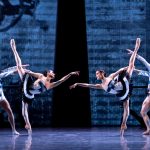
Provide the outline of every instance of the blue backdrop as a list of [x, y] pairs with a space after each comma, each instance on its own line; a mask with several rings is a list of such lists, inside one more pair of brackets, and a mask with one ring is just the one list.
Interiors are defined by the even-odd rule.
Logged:
[[[95, 71], [98, 69], [104, 69], [108, 74], [114, 72], [120, 68], [128, 65], [129, 57], [126, 51], [127, 48], [133, 49], [134, 47], [136, 38], [140, 37], [142, 41], [139, 54], [146, 58], [150, 63], [150, 59], [148, 54], [149, 50], [150, 36], [150, 0], [85, 0], [87, 41], [88, 52], [89, 78], [89, 83], [97, 83], [95, 76]], [[9, 44], [11, 38], [15, 38], [18, 52], [21, 57], [24, 64], [30, 64], [30, 69], [37, 72], [41, 72], [47, 69], [54, 69], [55, 46], [57, 14], [57, 0], [36, 0], [26, 1], [22, 0], [19, 4], [19, 0], [10, 1], [10, 4], [0, 1], [1, 10], [2, 12], [0, 18], [0, 68], [3, 69], [15, 65], [15, 60]], [[90, 90], [90, 95], [92, 123], [93, 126], [98, 125], [119, 125], [122, 113], [122, 109], [120, 104], [117, 100], [115, 96], [112, 96], [100, 90]], [[52, 92], [52, 89], [46, 93], [36, 96], [36, 100], [32, 105], [30, 109], [30, 118], [32, 125], [45, 126], [51, 125]], [[13, 87], [10, 85], [19, 85], [20, 81], [18, 75], [7, 77], [4, 81], [4, 91], [7, 98], [11, 105], [15, 115], [16, 120], [16, 124], [20, 124], [21, 108], [21, 103], [19, 87]], [[141, 105], [145, 96], [145, 89], [134, 89], [130, 104], [131, 108], [139, 114], [140, 112]], [[133, 75], [133, 83], [138, 86], [147, 84], [147, 79]], [[139, 124], [131, 115], [129, 118], [128, 124], [133, 125], [137, 125]], [[140, 69], [145, 69], [143, 65], [136, 61], [136, 67]], [[8, 123], [5, 112], [1, 109], [1, 113], [4, 117], [4, 122]]]
[[[9, 43], [11, 38], [15, 39], [18, 52], [22, 60], [22, 64], [30, 64], [29, 70], [30, 69], [36, 72], [42, 72], [47, 69], [52, 69], [53, 71], [54, 66], [55, 44], [56, 22], [57, 5], [57, 1], [53, 0], [41, 0], [43, 1], [34, 0], [28, 1], [28, 3], [22, 0], [23, 6], [19, 2], [18, 0], [13, 0], [15, 1], [10, 1], [12, 5], [8, 11], [11, 12], [11, 15], [7, 14], [8, 13], [2, 12], [4, 17], [0, 24], [0, 29], [4, 32], [0, 32], [0, 55], [1, 59], [0, 64], [0, 68], [3, 69], [15, 65], [15, 60]], [[51, 125], [51, 110], [52, 94], [51, 90], [46, 93], [36, 96], [35, 100], [31, 106], [30, 115], [30, 120], [33, 125]], [[9, 88], [4, 88], [6, 97], [11, 104], [13, 110], [15, 115], [16, 121], [16, 125], [20, 123], [20, 120], [17, 120], [21, 115], [21, 106], [20, 91], [18, 92], [19, 88], [7, 87]], [[9, 85], [17, 85], [21, 82], [19, 78], [16, 74], [15, 76], [10, 76], [4, 80], [4, 86]], [[8, 8], [8, 5], [3, 4], [4, 7]], [[7, 121], [7, 117], [5, 117], [5, 121]], [[5, 115], [5, 112], [1, 112]], [[9, 10], [13, 10], [12, 12]], [[19, 11], [16, 10], [19, 9]]]
[[[108, 75], [109, 74], [116, 71], [120, 68], [128, 65], [129, 59], [126, 49], [129, 48], [133, 50], [135, 45], [135, 41], [137, 37], [140, 37], [142, 41], [139, 53], [149, 61], [149, 54], [148, 56], [149, 46], [149, 1], [137, 0], [90, 0], [86, 0], [86, 15], [87, 33], [88, 51], [89, 69], [90, 83], [97, 83], [95, 76], [95, 71], [98, 69], [104, 69]], [[122, 109], [120, 104], [115, 96], [109, 95], [102, 91], [98, 90], [90, 90], [91, 99], [91, 103], [92, 125], [119, 125], [121, 120]], [[139, 114], [142, 102], [145, 96], [145, 89], [134, 89], [132, 94], [130, 107]], [[135, 86], [142, 85], [147, 85], [147, 80], [137, 76], [133, 75], [133, 82]], [[128, 124], [133, 125], [137, 125], [138, 123], [131, 115], [129, 118]], [[141, 69], [145, 69], [137, 60], [136, 63], [136, 67]]]

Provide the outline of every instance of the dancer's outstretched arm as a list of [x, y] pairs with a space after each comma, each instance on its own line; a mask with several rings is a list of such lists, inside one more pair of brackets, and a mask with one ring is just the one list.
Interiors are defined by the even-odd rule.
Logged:
[[[141, 56], [137, 54], [136, 57], [137, 59], [143, 63], [148, 70], [150, 70], [150, 63], [147, 62], [146, 59], [145, 59]], [[127, 48], [128, 54], [132, 55], [131, 54], [134, 52], [132, 50], [128, 49]]]
[[139, 75], [145, 76], [149, 77], [149, 72], [147, 71], [142, 70], [134, 69], [134, 73], [135, 72]]
[[59, 80], [55, 82], [53, 82], [49, 84], [48, 89], [50, 89], [56, 87], [67, 80], [68, 79], [73, 75], [79, 75], [79, 71], [74, 71], [76, 72], [72, 72], [67, 75], [63, 77]]
[[15, 73], [17, 70], [11, 70], [13, 71], [4, 72], [0, 73], [0, 79], [3, 78], [4, 78]]
[[94, 84], [80, 83], [76, 83], [72, 85], [68, 88], [72, 89], [77, 87], [77, 86], [89, 88], [99, 89], [103, 89], [102, 85], [100, 84]]
[[[14, 67], [10, 67], [5, 69], [1, 71], [0, 76], [0, 78], [4, 78], [10, 75], [12, 75], [16, 73], [17, 71], [17, 67], [15, 65]], [[27, 64], [22, 66], [25, 68], [26, 66], [30, 66]]]

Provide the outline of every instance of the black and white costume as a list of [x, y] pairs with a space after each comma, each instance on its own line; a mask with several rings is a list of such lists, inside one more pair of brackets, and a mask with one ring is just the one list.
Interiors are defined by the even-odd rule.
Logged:
[[120, 101], [124, 101], [128, 99], [130, 97], [132, 90], [132, 86], [131, 81], [129, 75], [126, 71], [124, 71], [121, 73], [114, 79], [109, 82], [108, 87], [106, 91], [107, 92], [113, 94], [115, 94], [118, 98]]
[[2, 84], [0, 79], [0, 102], [6, 99], [3, 92], [3, 89]]
[[34, 86], [35, 79], [31, 76], [29, 74], [25, 73], [25, 76], [24, 74], [22, 84], [23, 90], [22, 88], [23, 94], [22, 100], [27, 103], [32, 103], [33, 98], [34, 100], [34, 95], [37, 94], [39, 94], [46, 91], [47, 90], [43, 83], [41, 82], [38, 83], [38, 86]]

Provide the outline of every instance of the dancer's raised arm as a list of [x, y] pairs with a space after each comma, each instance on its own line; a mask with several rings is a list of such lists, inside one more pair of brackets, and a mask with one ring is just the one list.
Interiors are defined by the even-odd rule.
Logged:
[[0, 73], [0, 79], [3, 78], [4, 78], [10, 75], [15, 74], [13, 73], [17, 71], [12, 70], [14, 71], [4, 72]]
[[149, 72], [147, 71], [142, 70], [134, 69], [134, 72], [138, 74], [138, 75], [145, 76], [149, 77]]
[[[148, 70], [150, 70], [150, 63], [147, 62], [146, 59], [145, 59], [141, 56], [137, 54], [136, 57], [137, 59], [143, 63]], [[132, 55], [131, 54], [134, 52], [132, 50], [128, 49], [127, 48], [128, 54]]]
[[[7, 69], [2, 70], [0, 74], [0, 78], [4, 78], [10, 75], [12, 75], [17, 72], [17, 66], [12, 66], [14, 67], [5, 68]], [[22, 65], [23, 67], [24, 68], [30, 65], [26, 64], [26, 65]]]

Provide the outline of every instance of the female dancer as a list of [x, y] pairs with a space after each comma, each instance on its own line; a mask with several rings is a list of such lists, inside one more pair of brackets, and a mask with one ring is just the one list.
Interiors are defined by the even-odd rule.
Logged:
[[126, 123], [129, 115], [129, 105], [130, 91], [130, 87], [129, 85], [133, 70], [134, 70], [134, 64], [138, 49], [139, 49], [140, 43], [140, 38], [137, 38], [135, 48], [133, 53], [130, 58], [129, 62], [129, 66], [124, 68], [119, 69], [117, 72], [110, 74], [107, 78], [105, 72], [102, 70], [97, 70], [96, 73], [96, 77], [97, 79], [102, 81], [102, 83], [100, 84], [92, 84], [80, 83], [76, 83], [71, 86], [70, 85], [70, 89], [74, 88], [77, 86], [92, 88], [98, 89], [102, 89], [109, 93], [114, 94], [119, 98], [119, 100], [123, 102], [124, 111], [123, 116], [123, 118], [121, 126], [121, 135], [123, 135], [125, 129], [127, 129]]
[[[135, 71], [139, 74], [137, 75], [147, 76], [149, 79], [147, 91], [147, 95], [144, 101], [143, 102], [141, 110], [141, 114], [146, 126], [147, 130], [144, 132], [142, 133], [145, 135], [150, 135], [150, 120], [147, 114], [150, 109], [150, 63], [147, 62], [142, 56], [138, 55], [136, 55], [136, 58], [141, 62], [144, 64], [148, 71], [139, 70], [135, 69]], [[126, 50], [130, 53], [127, 54], [133, 54], [133, 51], [132, 51], [128, 49]]]
[[9, 71], [0, 73], [0, 106], [7, 112], [8, 116], [8, 120], [10, 123], [12, 129], [12, 133], [15, 135], [19, 135], [20, 134], [16, 131], [15, 126], [14, 116], [11, 108], [9, 103], [6, 98], [3, 91], [2, 82], [1, 83], [2, 78], [7, 77], [7, 76], [12, 74], [17, 70], [13, 70]]
[[[59, 85], [65, 81], [73, 75], [79, 75], [79, 73], [78, 71], [69, 73], [69, 74], [65, 76], [59, 80], [55, 82], [51, 82], [51, 80], [55, 78], [55, 75], [53, 71], [51, 70], [46, 71], [46, 73], [44, 74], [39, 73], [35, 73], [29, 70], [27, 70], [22, 67], [22, 63], [20, 58], [16, 50], [16, 47], [14, 39], [11, 39], [10, 44], [14, 54], [18, 71], [20, 77], [23, 83], [23, 91], [22, 108], [22, 114], [24, 118], [26, 124], [25, 127], [28, 131], [29, 134], [33, 133], [32, 132], [31, 125], [29, 121], [28, 112], [28, 104], [31, 103], [32, 99], [34, 98], [34, 94], [40, 94], [40, 93], [53, 88]], [[37, 80], [33, 83], [31, 76], [35, 77], [36, 79]]]

